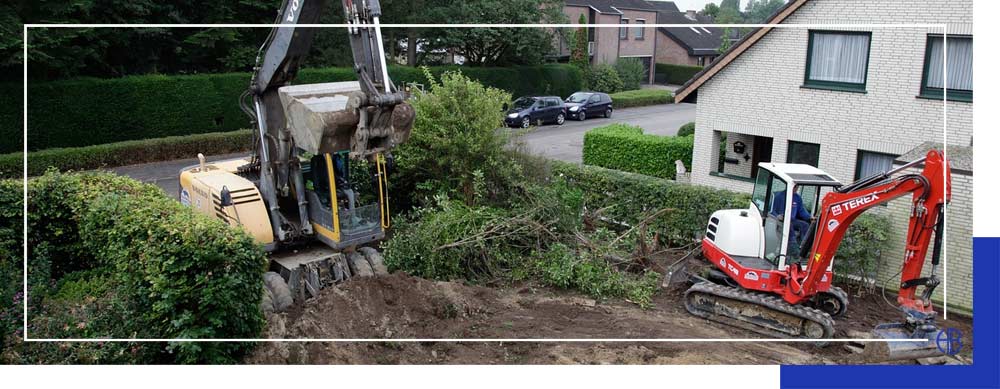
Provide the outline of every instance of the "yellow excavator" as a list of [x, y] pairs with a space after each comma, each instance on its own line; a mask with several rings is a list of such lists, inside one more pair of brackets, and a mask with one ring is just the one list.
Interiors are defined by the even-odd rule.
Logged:
[[[183, 204], [245, 230], [270, 253], [270, 271], [265, 274], [266, 294], [261, 305], [265, 311], [283, 311], [295, 302], [316, 295], [322, 287], [353, 278], [387, 273], [380, 253], [370, 245], [383, 238], [389, 225], [388, 178], [393, 166], [391, 149], [407, 140], [413, 125], [414, 109], [406, 102], [408, 94], [394, 85], [388, 76], [379, 21], [381, 10], [378, 0], [342, 0], [358, 81], [291, 85], [318, 29], [299, 25], [317, 24], [326, 0], [284, 0], [273, 29], [259, 50], [250, 86], [238, 102], [257, 130], [252, 153], [247, 157], [209, 163], [199, 154], [199, 164], [181, 170], [179, 199]], [[368, 167], [369, 185], [361, 185], [351, 167]], [[361, 186], [370, 187], [364, 194]]]

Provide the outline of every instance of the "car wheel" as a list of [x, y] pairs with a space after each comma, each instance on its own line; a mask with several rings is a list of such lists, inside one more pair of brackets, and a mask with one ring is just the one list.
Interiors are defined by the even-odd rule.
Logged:
[[563, 113], [559, 113], [556, 119], [556, 123], [559, 125], [562, 125], [565, 121], [565, 117]]
[[578, 115], [578, 120], [581, 121], [585, 120], [586, 118], [586, 112], [581, 110]]
[[611, 118], [612, 116], [612, 110], [613, 109], [609, 108], [604, 112], [604, 117], [607, 118]]
[[523, 118], [521, 124], [521, 128], [526, 128], [530, 127], [531, 123], [529, 118], [528, 117], [524, 117], [526, 118]]

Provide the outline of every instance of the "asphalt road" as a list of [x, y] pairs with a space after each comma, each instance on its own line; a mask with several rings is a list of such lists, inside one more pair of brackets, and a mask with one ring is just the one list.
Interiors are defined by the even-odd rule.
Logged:
[[614, 123], [625, 123], [641, 127], [649, 134], [664, 135], [675, 135], [680, 126], [686, 123], [695, 121], [696, 104], [683, 103], [621, 109], [615, 111], [610, 119], [600, 118], [591, 118], [581, 122], [568, 119], [562, 126], [551, 124], [536, 128], [520, 137], [527, 147], [532, 153], [539, 154], [551, 159], [581, 163], [584, 134], [590, 129]]
[[[611, 119], [599, 118], [592, 118], [582, 122], [569, 120], [562, 125], [551, 124], [535, 128], [520, 136], [519, 140], [525, 144], [529, 151], [553, 159], [579, 163], [582, 162], [583, 137], [585, 132], [593, 128], [613, 123], [626, 123], [642, 127], [647, 133], [661, 135], [675, 135], [681, 125], [695, 120], [695, 105], [684, 103], [631, 108], [616, 110]], [[178, 174], [181, 169], [198, 163], [196, 158], [126, 166], [109, 169], [109, 171], [134, 178], [141, 181], [155, 184], [164, 189], [168, 195], [176, 197], [179, 189]], [[246, 152], [236, 154], [209, 156], [206, 160], [213, 161], [245, 156]]]

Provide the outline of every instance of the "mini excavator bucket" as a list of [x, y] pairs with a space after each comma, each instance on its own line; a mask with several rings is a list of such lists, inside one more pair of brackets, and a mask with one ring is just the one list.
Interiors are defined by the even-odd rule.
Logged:
[[[351, 158], [359, 159], [387, 151], [407, 140], [413, 125], [414, 113], [413, 107], [404, 102], [383, 107], [365, 104], [365, 96], [358, 81], [287, 86], [279, 88], [279, 93], [290, 134], [297, 147], [309, 153], [316, 154], [334, 153], [350, 149]], [[367, 105], [363, 110], [358, 108]]]
[[[908, 315], [906, 323], [886, 323], [877, 325], [873, 331], [874, 339], [889, 340], [884, 342], [871, 342], [865, 346], [864, 352], [866, 359], [882, 361], [917, 359], [944, 355], [941, 349], [941, 344], [942, 333], [933, 322], [933, 317], [927, 317]], [[945, 342], [945, 347], [951, 347], [950, 342]]]

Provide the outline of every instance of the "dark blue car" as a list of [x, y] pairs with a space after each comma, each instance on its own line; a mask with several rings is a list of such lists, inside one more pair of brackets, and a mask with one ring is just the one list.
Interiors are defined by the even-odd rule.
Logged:
[[533, 124], [541, 124], [553, 122], [560, 125], [564, 123], [566, 116], [565, 105], [560, 97], [554, 96], [541, 96], [537, 97], [521, 97], [515, 100], [507, 111], [504, 120], [506, 125], [510, 127], [517, 127], [526, 128]]

